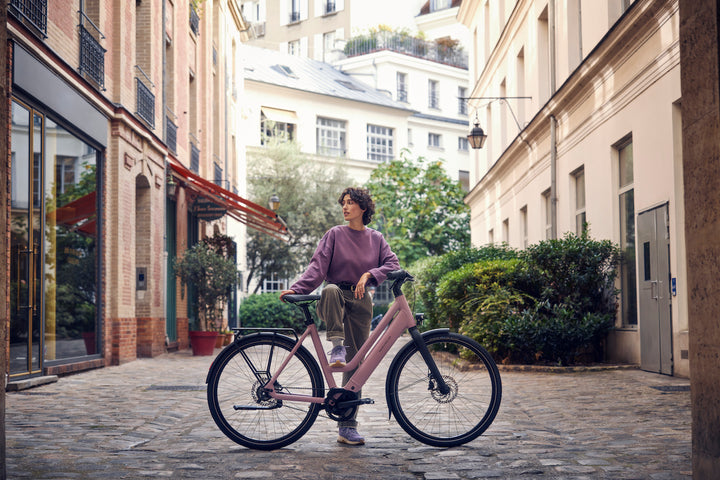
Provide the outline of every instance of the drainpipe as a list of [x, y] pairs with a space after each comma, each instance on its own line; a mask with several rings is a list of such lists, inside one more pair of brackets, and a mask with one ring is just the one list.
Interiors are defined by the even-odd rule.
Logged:
[[[558, 235], [557, 228], [558, 223], [557, 218], [557, 120], [554, 115], [550, 115], [550, 155], [551, 187], [550, 194], [551, 238], [556, 240]], [[550, 83], [551, 99], [556, 91], [556, 38], [555, 34], [556, 30], [555, 17], [555, 0], [549, 0], [548, 9], [549, 43], [550, 79]]]
[[[161, 120], [163, 127], [163, 139], [167, 143], [167, 122], [165, 119], [167, 105], [166, 104], [167, 71], [166, 44], [165, 38], [166, 32], [166, 2], [162, 1], [162, 8], [162, 87], [161, 100], [162, 108]], [[165, 339], [166, 347], [169, 343], [169, 337], [167, 327], [167, 320], [168, 316], [167, 307], [167, 295], [168, 285], [170, 281], [168, 277], [168, 259], [167, 240], [168, 236], [167, 227], [167, 217], [168, 213], [164, 207], [163, 230], [164, 249], [162, 257], [163, 261], [161, 270], [165, 283], [165, 288], [162, 289], [161, 298], [163, 317], [165, 320]], [[163, 205], [167, 207], [167, 189], [168, 167], [169, 160], [167, 153], [164, 158], [163, 193]]]

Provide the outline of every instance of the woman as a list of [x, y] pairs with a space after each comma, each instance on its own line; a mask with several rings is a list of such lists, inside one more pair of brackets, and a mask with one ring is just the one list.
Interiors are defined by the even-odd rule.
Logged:
[[[333, 345], [329, 361], [332, 366], [344, 366], [346, 361], [350, 361], [369, 336], [372, 316], [372, 297], [367, 291], [370, 286], [382, 284], [389, 272], [399, 269], [399, 262], [380, 232], [366, 227], [370, 222], [375, 210], [374, 203], [367, 189], [349, 187], [344, 190], [337, 201], [342, 207], [344, 219], [348, 224], [332, 227], [322, 238], [304, 275], [287, 290], [281, 292], [280, 299], [289, 294], [309, 294], [326, 281], [317, 306], [318, 315], [327, 324], [327, 338]], [[353, 445], [364, 445], [364, 439], [357, 431], [357, 420], [353, 418], [339, 423], [338, 442]], [[355, 371], [343, 374], [343, 385], [347, 382]]]

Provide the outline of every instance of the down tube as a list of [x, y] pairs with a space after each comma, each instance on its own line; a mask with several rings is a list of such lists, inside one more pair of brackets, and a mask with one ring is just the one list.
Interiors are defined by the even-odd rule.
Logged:
[[398, 312], [396, 316], [362, 363], [347, 383], [344, 388], [351, 391], [359, 391], [383, 359], [393, 345], [406, 329], [416, 325], [416, 324], [404, 295], [396, 298], [395, 302], [398, 302]]

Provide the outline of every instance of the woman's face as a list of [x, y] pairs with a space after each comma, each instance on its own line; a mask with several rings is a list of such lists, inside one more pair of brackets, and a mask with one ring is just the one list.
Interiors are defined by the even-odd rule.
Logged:
[[365, 210], [361, 209], [359, 205], [351, 199], [350, 195], [345, 195], [342, 202], [342, 208], [343, 212], [344, 220], [348, 222], [359, 220], [362, 222], [362, 217]]

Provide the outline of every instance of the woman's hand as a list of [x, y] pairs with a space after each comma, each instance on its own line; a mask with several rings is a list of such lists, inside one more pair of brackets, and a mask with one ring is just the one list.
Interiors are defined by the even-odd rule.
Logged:
[[280, 293], [280, 300], [284, 302], [283, 297], [286, 295], [293, 294], [297, 293], [293, 290], [285, 290]]
[[357, 299], [363, 299], [365, 292], [365, 286], [367, 282], [373, 276], [369, 272], [365, 272], [361, 277], [355, 287], [354, 296]]

